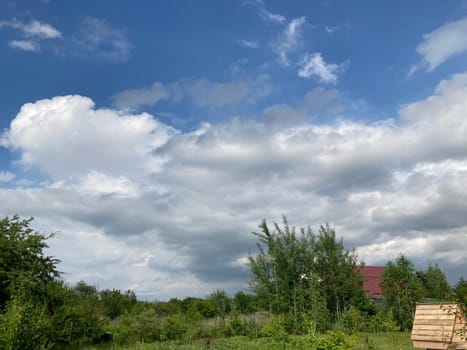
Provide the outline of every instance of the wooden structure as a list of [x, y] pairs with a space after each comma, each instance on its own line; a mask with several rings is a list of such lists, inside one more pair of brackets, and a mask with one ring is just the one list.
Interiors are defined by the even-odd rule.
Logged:
[[417, 304], [411, 337], [414, 348], [437, 349], [467, 349], [466, 331], [467, 324], [467, 320], [462, 313], [460, 308], [457, 304], [443, 303], [434, 303], [430, 304]]

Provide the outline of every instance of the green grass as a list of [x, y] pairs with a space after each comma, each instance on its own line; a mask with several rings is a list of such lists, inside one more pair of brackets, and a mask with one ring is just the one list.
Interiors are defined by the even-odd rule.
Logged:
[[[191, 343], [175, 342], [140, 343], [124, 346], [113, 345], [88, 347], [82, 348], [82, 350], [182, 350], [303, 350], [311, 348], [308, 337], [302, 336], [291, 336], [288, 342], [278, 342], [268, 338], [260, 338], [255, 340], [251, 340], [245, 337], [236, 337], [212, 340], [208, 342], [207, 340], [198, 340]], [[366, 333], [360, 335], [360, 342], [353, 350], [367, 350], [371, 349], [378, 350], [405, 350], [414, 349], [411, 344], [410, 337], [410, 333]]]

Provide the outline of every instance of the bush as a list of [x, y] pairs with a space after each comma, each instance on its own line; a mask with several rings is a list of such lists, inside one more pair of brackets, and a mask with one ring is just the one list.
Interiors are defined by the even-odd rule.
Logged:
[[360, 311], [356, 308], [352, 306], [342, 314], [339, 325], [343, 330], [349, 334], [352, 334], [364, 331], [366, 327], [366, 322], [365, 318]]
[[271, 317], [270, 321], [260, 330], [259, 335], [263, 337], [268, 337], [272, 338], [277, 341], [286, 341], [288, 338], [288, 334], [284, 325], [284, 318], [281, 314], [276, 316]]
[[387, 312], [379, 311], [377, 314], [370, 318], [367, 329], [371, 332], [393, 332], [400, 331], [400, 327], [397, 324], [394, 318], [391, 309]]
[[25, 300], [19, 296], [13, 298], [7, 305], [5, 313], [0, 315], [0, 348], [6, 350], [23, 350], [50, 349], [52, 345], [49, 339], [50, 329], [50, 319], [48, 318], [47, 309], [42, 305], [34, 305], [31, 300]]
[[345, 334], [341, 332], [334, 331], [330, 331], [326, 333], [325, 337], [321, 338], [317, 338], [313, 341], [311, 349], [314, 350], [346, 350], [351, 349], [357, 345], [358, 339], [354, 336], [350, 336]]
[[187, 332], [188, 329], [188, 325], [182, 314], [175, 314], [166, 317], [162, 320], [161, 331], [161, 338], [164, 340], [179, 340], [183, 338]]

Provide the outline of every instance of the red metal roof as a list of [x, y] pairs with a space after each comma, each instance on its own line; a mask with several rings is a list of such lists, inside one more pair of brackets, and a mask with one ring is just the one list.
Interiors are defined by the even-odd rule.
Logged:
[[382, 275], [386, 267], [376, 266], [365, 266], [358, 269], [364, 277], [363, 287], [366, 295], [372, 298], [378, 299], [382, 299], [382, 290], [380, 286]]

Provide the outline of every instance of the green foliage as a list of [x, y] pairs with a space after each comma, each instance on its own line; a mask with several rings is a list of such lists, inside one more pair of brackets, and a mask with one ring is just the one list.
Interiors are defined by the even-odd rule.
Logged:
[[51, 327], [47, 309], [44, 305], [35, 303], [30, 296], [28, 291], [24, 291], [20, 288], [7, 304], [5, 313], [0, 315], [0, 348], [6, 350], [25, 350], [46, 349], [50, 348], [52, 344], [49, 338]]
[[424, 295], [424, 290], [423, 285], [417, 274], [413, 264], [406, 258], [402, 255], [399, 255], [394, 262], [390, 261], [387, 264], [382, 277], [381, 285], [383, 289], [383, 299], [385, 307], [387, 311], [392, 310], [396, 322], [401, 329], [406, 331], [411, 329], [414, 315], [416, 302], [420, 301]]
[[452, 293], [452, 289], [448, 282], [444, 273], [437, 264], [434, 267], [430, 264], [425, 271], [417, 271], [417, 274], [423, 285], [425, 289], [425, 297], [440, 300], [447, 300]]
[[[318, 235], [314, 235], [311, 229], [301, 228], [298, 234], [295, 227], [291, 227], [284, 216], [282, 228], [275, 222], [272, 232], [264, 219], [259, 226], [261, 231], [252, 233], [258, 238], [258, 255], [249, 257], [249, 264], [251, 271], [250, 287], [256, 293], [259, 306], [276, 314], [291, 314], [297, 317], [301, 314], [313, 315], [313, 320], [316, 325], [328, 324], [329, 319], [338, 320], [342, 311], [349, 307], [353, 303], [365, 299], [362, 284], [362, 278], [357, 270], [357, 256], [355, 251], [345, 251], [342, 239], [337, 241], [335, 233], [329, 226], [321, 226]], [[323, 313], [323, 307], [328, 311]]]
[[465, 313], [467, 314], [467, 281], [462, 277], [461, 277], [453, 288], [454, 296], [457, 302], [459, 302]]
[[11, 218], [7, 217], [0, 220], [0, 309], [10, 299], [21, 278], [24, 286], [24, 281], [23, 277], [27, 277], [30, 286], [36, 288], [35, 293], [37, 297], [42, 298], [45, 290], [44, 286], [47, 282], [52, 281], [60, 275], [56, 268], [58, 260], [44, 254], [44, 250], [49, 246], [44, 242], [54, 234], [44, 235], [35, 231], [29, 227], [32, 219], [22, 220], [16, 215]]
[[118, 316], [126, 312], [130, 312], [137, 302], [135, 293], [133, 291], [129, 290], [123, 293], [119, 290], [115, 289], [111, 290], [106, 289], [99, 293], [101, 302], [104, 308], [106, 315], [112, 319], [114, 319]]
[[99, 338], [104, 332], [104, 310], [98, 298], [97, 290], [93, 287], [87, 286], [84, 282], [80, 282], [75, 288], [62, 290], [62, 300], [61, 304], [56, 306], [53, 315], [51, 319], [53, 327], [53, 338], [58, 345], [67, 347], [84, 344], [97, 342]]
[[235, 306], [236, 310], [240, 313], [245, 314], [249, 314], [259, 310], [257, 308], [257, 303], [256, 296], [251, 294], [247, 294], [242, 291], [238, 291], [234, 296], [232, 301]]
[[352, 306], [342, 314], [340, 321], [340, 325], [344, 331], [349, 334], [353, 334], [361, 332], [366, 329], [366, 320], [364, 315], [357, 308]]
[[392, 310], [385, 311], [381, 310], [369, 319], [367, 329], [368, 331], [376, 333], [385, 332], [395, 332], [400, 330], [400, 328], [394, 319]]
[[335, 231], [327, 225], [321, 226], [316, 241], [314, 252], [315, 257], [314, 262], [315, 270], [320, 279], [324, 294], [326, 298], [326, 303], [331, 315], [335, 321], [338, 321], [342, 312], [358, 300], [364, 299], [363, 282], [363, 278], [358, 272], [357, 268], [358, 264], [355, 250], [349, 251], [344, 249], [343, 239], [336, 240]]
[[324, 337], [320, 338], [316, 338], [313, 342], [311, 348], [313, 350], [346, 350], [351, 349], [356, 346], [358, 342], [358, 338], [355, 336], [350, 336], [345, 334], [341, 332], [333, 331], [328, 331]]
[[188, 326], [186, 321], [182, 314], [176, 314], [168, 316], [162, 320], [161, 331], [161, 338], [164, 340], [179, 340], [184, 337], [188, 330]]
[[284, 325], [285, 321], [284, 316], [280, 315], [274, 315], [264, 327], [259, 332], [260, 336], [264, 337], [268, 337], [273, 339], [277, 341], [286, 341], [288, 338], [288, 334]]
[[231, 309], [231, 302], [227, 294], [224, 290], [218, 290], [220, 289], [213, 291], [212, 293], [207, 296], [207, 300], [211, 302], [214, 307], [215, 313], [215, 315], [219, 317], [224, 318]]

